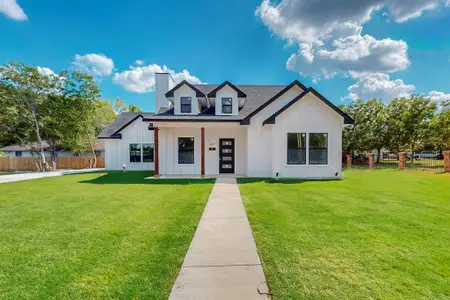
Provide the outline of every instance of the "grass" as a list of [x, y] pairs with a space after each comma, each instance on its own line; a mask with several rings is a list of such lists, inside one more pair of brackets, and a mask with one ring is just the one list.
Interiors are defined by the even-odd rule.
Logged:
[[0, 184], [0, 299], [7, 299], [167, 299], [188, 248], [212, 187], [212, 180], [142, 180], [146, 176], [150, 176], [149, 172], [104, 172], [58, 177], [4, 184]]
[[270, 181], [246, 179], [240, 180], [240, 188], [273, 299], [450, 299], [450, 175], [411, 171], [383, 170], [347, 170], [343, 181]]

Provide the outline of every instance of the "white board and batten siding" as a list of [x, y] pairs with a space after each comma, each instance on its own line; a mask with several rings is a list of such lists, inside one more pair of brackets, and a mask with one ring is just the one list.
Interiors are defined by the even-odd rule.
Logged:
[[134, 162], [130, 162], [130, 155], [129, 150], [130, 144], [136, 143], [143, 144], [154, 144], [154, 132], [148, 129], [148, 123], [144, 122], [140, 119], [138, 119], [121, 131], [122, 139], [109, 139], [105, 140], [105, 167], [109, 170], [122, 170], [122, 165], [126, 164], [126, 170], [154, 170], [154, 163]]

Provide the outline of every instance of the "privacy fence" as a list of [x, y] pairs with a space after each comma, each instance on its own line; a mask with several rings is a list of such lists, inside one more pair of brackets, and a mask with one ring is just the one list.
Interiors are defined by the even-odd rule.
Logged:
[[343, 161], [343, 166], [349, 168], [360, 168], [379, 169], [383, 168], [400, 169], [420, 170], [438, 172], [450, 172], [450, 151], [439, 152], [427, 151], [419, 153], [413, 153], [402, 152], [398, 153], [384, 152], [377, 154], [372, 153], [364, 154], [346, 154]]
[[[37, 171], [36, 158], [32, 157], [0, 157], [0, 171]], [[89, 157], [56, 157], [56, 169], [85, 169], [90, 167], [93, 158]], [[100, 157], [97, 160], [97, 168], [104, 168], [104, 158]], [[46, 159], [51, 166], [51, 162], [49, 158]]]

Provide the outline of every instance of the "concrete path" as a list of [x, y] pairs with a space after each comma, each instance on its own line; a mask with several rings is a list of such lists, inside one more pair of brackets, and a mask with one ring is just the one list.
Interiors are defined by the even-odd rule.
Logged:
[[189, 299], [193, 300], [212, 299], [216, 300], [227, 299], [240, 300], [269, 299], [265, 277], [256, 248], [252, 233], [241, 198], [236, 179], [221, 178], [217, 179], [181, 269], [170, 296], [171, 300]]
[[92, 169], [70, 170], [62, 170], [50, 172], [33, 172], [23, 173], [4, 175], [0, 175], [0, 183], [4, 183], [20, 181], [36, 179], [49, 177], [53, 177], [71, 174], [86, 173], [100, 171], [105, 170], [101, 168], [96, 168], [98, 169]]

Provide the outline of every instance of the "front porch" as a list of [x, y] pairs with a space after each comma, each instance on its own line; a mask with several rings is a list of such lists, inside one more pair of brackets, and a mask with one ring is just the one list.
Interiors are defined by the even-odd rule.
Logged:
[[155, 178], [230, 178], [242, 177], [247, 175], [247, 126], [242, 126], [237, 123], [200, 122], [196, 123], [178, 122], [152, 122], [154, 133], [154, 162]]

